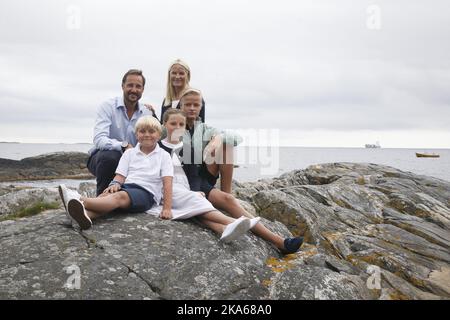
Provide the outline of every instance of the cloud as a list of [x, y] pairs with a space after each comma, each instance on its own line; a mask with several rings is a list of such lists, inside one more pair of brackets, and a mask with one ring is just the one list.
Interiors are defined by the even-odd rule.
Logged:
[[[450, 125], [450, 54], [448, 14], [449, 4], [442, 0], [425, 3], [421, 1], [377, 1], [381, 14], [381, 30], [367, 29], [368, 7], [374, 1], [328, 1], [314, 2], [286, 0], [279, 3], [274, 1], [200, 0], [176, 1], [43, 1], [36, 2], [20, 1], [0, 3], [0, 106], [2, 113], [0, 134], [15, 141], [25, 138], [18, 129], [11, 138], [11, 124], [36, 130], [35, 138], [84, 139], [90, 140], [96, 107], [104, 100], [121, 94], [120, 79], [129, 68], [142, 68], [148, 82], [142, 100], [159, 107], [164, 96], [168, 64], [175, 58], [184, 58], [192, 69], [192, 85], [203, 90], [207, 106], [208, 123], [221, 128], [276, 128], [284, 130], [310, 130], [325, 138], [328, 132], [342, 132], [346, 137], [357, 131], [371, 130], [376, 132], [417, 131], [448, 132]], [[70, 28], [74, 21], [79, 23], [79, 28]]]

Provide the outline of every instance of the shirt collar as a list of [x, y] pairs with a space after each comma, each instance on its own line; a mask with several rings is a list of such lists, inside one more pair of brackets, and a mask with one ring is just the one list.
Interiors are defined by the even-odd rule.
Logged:
[[[126, 109], [126, 107], [124, 101], [123, 96], [117, 98], [117, 104], [116, 108], [118, 109], [121, 108]], [[138, 113], [143, 113], [145, 106], [138, 101], [137, 106], [138, 108], [136, 109], [140, 112]]]
[[143, 153], [140, 149], [140, 143], [136, 143], [138, 144], [134, 147], [136, 153], [139, 154], [146, 156], [149, 156], [153, 154], [159, 153], [161, 150], [161, 149], [158, 143], [156, 144], [155, 148], [151, 153], [147, 154]]
[[169, 143], [166, 139], [163, 140], [161, 140], [161, 143], [166, 146], [173, 149], [177, 149], [182, 147], [184, 142], [180, 141], [176, 144]]

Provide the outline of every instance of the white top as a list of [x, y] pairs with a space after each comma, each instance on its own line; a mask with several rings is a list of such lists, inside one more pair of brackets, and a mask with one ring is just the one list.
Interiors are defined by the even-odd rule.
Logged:
[[173, 177], [174, 173], [171, 156], [168, 153], [160, 148], [158, 144], [152, 152], [147, 155], [140, 150], [140, 144], [138, 143], [136, 147], [126, 150], [122, 156], [115, 173], [126, 177], [125, 183], [134, 183], [153, 193], [156, 204], [160, 203], [162, 196], [162, 192], [163, 186], [162, 181], [162, 177], [169, 176]]
[[174, 150], [173, 154], [172, 155], [172, 161], [174, 168], [174, 178], [173, 183], [175, 184], [176, 183], [180, 184], [186, 188], [186, 189], [190, 190], [190, 188], [188, 180], [186, 175], [182, 167], [182, 164], [178, 156], [179, 150], [183, 149], [183, 142], [180, 142], [176, 144], [169, 143], [166, 139], [165, 139], [161, 141], [163, 145], [164, 145]]
[[176, 108], [180, 100], [173, 100], [172, 103], [172, 108]]
[[[162, 144], [176, 151], [173, 154], [172, 159], [174, 166], [173, 192], [172, 199], [172, 220], [178, 220], [185, 219], [216, 210], [208, 200], [197, 192], [191, 191], [189, 188], [189, 184], [186, 176], [182, 168], [180, 160], [177, 155], [178, 148], [182, 148], [183, 144], [182, 142], [175, 144], [168, 143], [166, 140], [162, 140]], [[160, 215], [162, 208], [161, 206], [154, 206], [146, 212], [156, 216]], [[170, 157], [169, 153], [162, 151], [165, 153]]]

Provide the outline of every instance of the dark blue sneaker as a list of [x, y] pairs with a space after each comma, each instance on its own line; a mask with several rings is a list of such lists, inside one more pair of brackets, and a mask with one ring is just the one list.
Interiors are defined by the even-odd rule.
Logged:
[[285, 254], [289, 254], [297, 252], [300, 248], [303, 242], [303, 237], [298, 237], [294, 238], [286, 238], [284, 241], [284, 249], [281, 250], [281, 252]]

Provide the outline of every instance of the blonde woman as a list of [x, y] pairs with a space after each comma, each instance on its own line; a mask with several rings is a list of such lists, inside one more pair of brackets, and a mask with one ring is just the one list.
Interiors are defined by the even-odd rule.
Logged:
[[[161, 114], [160, 118], [162, 123], [165, 112], [171, 108], [175, 108], [180, 109], [180, 105], [179, 103], [182, 92], [186, 89], [190, 87], [191, 72], [189, 67], [186, 62], [182, 61], [180, 58], [172, 62], [168, 70], [167, 84], [166, 91], [166, 96], [162, 103], [161, 110]], [[202, 122], [206, 121], [205, 120], [205, 103], [202, 98], [202, 105], [199, 116]]]

